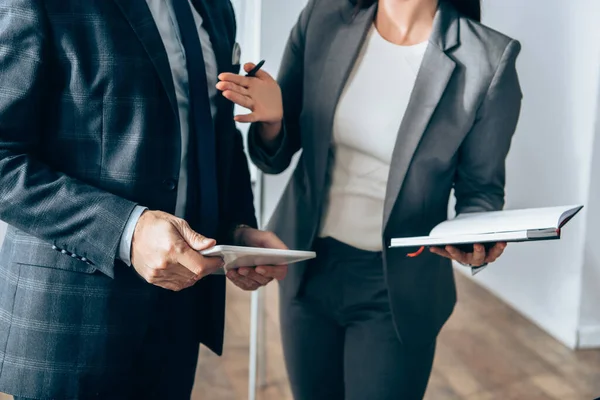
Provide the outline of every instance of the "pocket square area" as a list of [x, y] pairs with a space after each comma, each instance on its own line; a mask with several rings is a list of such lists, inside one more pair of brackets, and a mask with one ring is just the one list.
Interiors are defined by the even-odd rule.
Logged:
[[233, 47], [232, 55], [232, 59], [231, 63], [234, 65], [238, 65], [240, 64], [241, 56], [241, 48], [239, 44], [239, 43], [236, 42]]

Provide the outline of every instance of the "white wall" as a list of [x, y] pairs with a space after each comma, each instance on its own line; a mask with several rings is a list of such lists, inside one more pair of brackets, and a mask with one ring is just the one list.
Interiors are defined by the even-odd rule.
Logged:
[[582, 278], [580, 319], [578, 332], [579, 346], [584, 347], [600, 347], [600, 233], [598, 229], [600, 222], [600, 178], [600, 137], [600, 86], [598, 93], [596, 132], [593, 149], [593, 158], [592, 163], [590, 193], [588, 201], [587, 224], [584, 253], [584, 258]]
[[[594, 229], [586, 229], [588, 218], [598, 213], [597, 207], [589, 201], [591, 177], [600, 79], [600, 26], [596, 23], [600, 15], [600, 3], [595, 0], [566, 1], [562, 0], [501, 0], [485, 2], [484, 15], [485, 23], [521, 41], [523, 48], [518, 64], [524, 95], [522, 115], [507, 165], [507, 208], [514, 208], [586, 203], [586, 209], [567, 226], [562, 241], [510, 246], [502, 260], [475, 278], [480, 282], [564, 343], [575, 348], [579, 341], [579, 329], [584, 320], [589, 330], [600, 328], [599, 309], [591, 304], [597, 294], [590, 279], [599, 275], [600, 258], [585, 241], [593, 237]], [[600, 160], [596, 160], [594, 176], [600, 177]], [[595, 196], [600, 201], [600, 187], [594, 187]], [[584, 275], [588, 281], [583, 289]], [[587, 263], [584, 270], [584, 255]]]
[[[600, 233], [597, 229], [600, 219], [600, 79], [600, 26], [597, 21], [600, 16], [600, 2], [591, 0], [579, 6], [586, 31], [582, 38], [579, 48], [582, 54], [587, 54], [587, 58], [583, 57], [581, 61], [589, 71], [590, 77], [595, 73], [596, 80], [590, 79], [588, 83], [589, 98], [595, 97], [596, 102], [591, 102], [587, 111], [589, 119], [585, 122], [594, 123], [595, 130], [592, 149], [593, 153], [590, 175], [590, 189], [588, 201], [588, 212], [582, 281], [582, 290], [579, 329], [579, 344], [583, 347], [600, 347]], [[583, 75], [581, 84], [586, 85], [585, 79], [587, 75]]]

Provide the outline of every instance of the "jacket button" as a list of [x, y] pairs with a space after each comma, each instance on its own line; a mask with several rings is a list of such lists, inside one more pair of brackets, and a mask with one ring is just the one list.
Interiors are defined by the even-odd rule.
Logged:
[[166, 179], [163, 181], [163, 185], [166, 190], [170, 191], [174, 191], [177, 187], [177, 183], [175, 179]]

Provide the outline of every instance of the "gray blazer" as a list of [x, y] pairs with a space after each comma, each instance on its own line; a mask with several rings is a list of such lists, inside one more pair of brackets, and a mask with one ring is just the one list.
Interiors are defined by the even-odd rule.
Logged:
[[[387, 248], [391, 238], [427, 234], [437, 224], [446, 219], [450, 192], [454, 188], [457, 201], [455, 210], [459, 213], [502, 209], [504, 203], [505, 161], [520, 112], [522, 94], [514, 64], [521, 47], [518, 42], [461, 15], [443, 1], [435, 17], [434, 26], [407, 110], [398, 132], [388, 183], [381, 236], [384, 249], [384, 265], [396, 327], [403, 341], [411, 343], [433, 340], [453, 310], [456, 298], [451, 262], [427, 252], [416, 258], [407, 258], [405, 250]], [[310, 249], [319, 229], [328, 186], [328, 173], [331, 157], [332, 126], [337, 103], [375, 15], [376, 5], [355, 14], [354, 6], [347, 0], [310, 0], [291, 33], [281, 68], [279, 80], [283, 94], [285, 125], [279, 150], [271, 153], [264, 149], [254, 130], [250, 133], [249, 146], [252, 159], [261, 170], [274, 174], [284, 171], [290, 164], [293, 155], [300, 150], [304, 151], [270, 223], [270, 228], [293, 249]], [[291, 267], [282, 287], [282, 299], [289, 300], [296, 295], [306, 268], [306, 264]]]

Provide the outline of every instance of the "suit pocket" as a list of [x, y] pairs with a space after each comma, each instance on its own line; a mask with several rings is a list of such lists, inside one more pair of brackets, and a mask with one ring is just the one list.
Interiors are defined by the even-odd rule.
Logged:
[[19, 264], [81, 273], [92, 274], [96, 272], [96, 267], [92, 265], [85, 259], [77, 255], [55, 248], [50, 244], [32, 236], [23, 234], [19, 235], [11, 235], [6, 237], [6, 242], [4, 246], [3, 253], [7, 250], [8, 259], [14, 263]]

